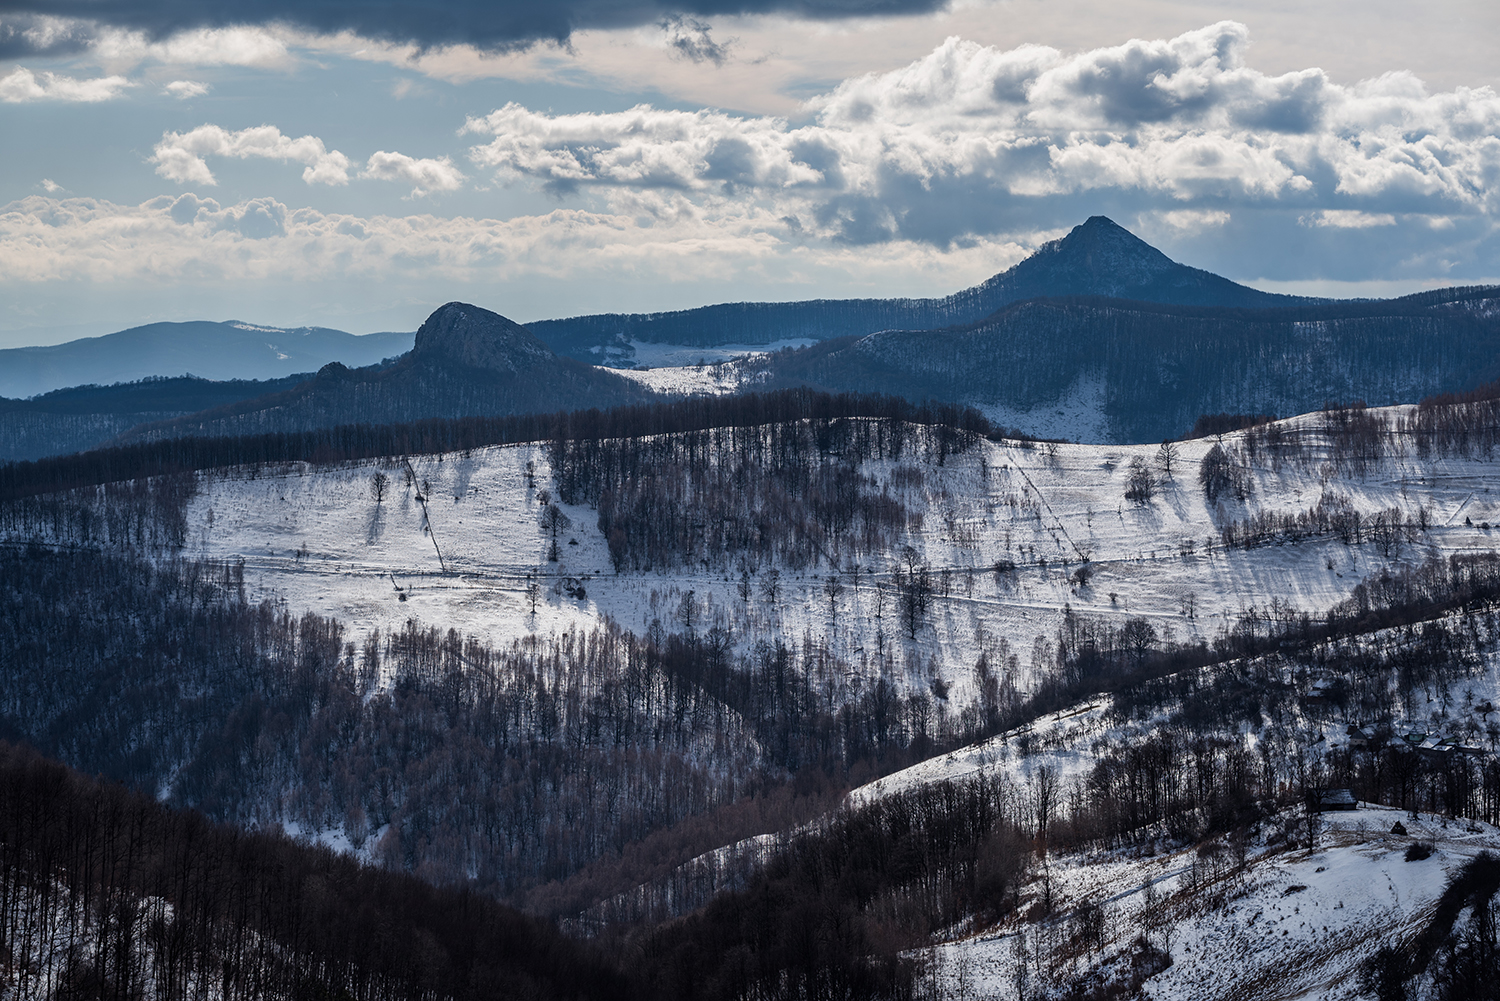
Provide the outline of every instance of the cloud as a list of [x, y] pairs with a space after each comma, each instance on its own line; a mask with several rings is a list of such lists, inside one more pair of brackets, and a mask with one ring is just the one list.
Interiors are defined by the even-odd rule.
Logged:
[[40, 14], [23, 13], [19, 14], [7, 13], [0, 21], [0, 59], [28, 56], [67, 56], [86, 50], [91, 43], [95, 33], [91, 25], [83, 21]]
[[687, 59], [695, 63], [709, 62], [721, 67], [728, 58], [733, 40], [721, 43], [711, 38], [711, 25], [693, 18], [685, 18], [680, 15], [670, 15], [659, 23], [665, 34], [669, 50], [679, 57]]
[[[284, 24], [321, 34], [349, 32], [368, 39], [433, 46], [468, 44], [491, 51], [514, 49], [542, 41], [565, 43], [574, 31], [591, 28], [637, 27], [655, 24], [670, 16], [706, 17], [780, 13], [818, 20], [882, 17], [927, 13], [947, 7], [945, 0], [687, 0], [665, 3], [654, 0], [479, 0], [448, 0], [440, 5], [413, 0], [376, 4], [351, 3], [346, 0], [234, 0], [224, 3], [164, 4], [150, 0], [116, 0], [104, 6], [95, 0], [6, 0], [7, 17], [24, 26], [46, 19], [82, 23], [77, 32], [115, 30], [155, 41], [184, 33]], [[41, 52], [23, 28], [16, 32], [14, 44], [23, 52]]]
[[63, 186], [49, 178], [44, 178], [40, 183], [41, 187], [50, 194], [63, 190]]
[[204, 158], [211, 156], [245, 159], [253, 157], [298, 162], [305, 165], [303, 182], [336, 185], [347, 184], [351, 160], [341, 152], [327, 150], [321, 139], [309, 135], [294, 139], [283, 135], [276, 127], [267, 125], [231, 132], [215, 125], [204, 125], [185, 133], [167, 132], [156, 145], [150, 160], [156, 164], [156, 174], [180, 184], [216, 185], [216, 181]]
[[[33, 196], [0, 207], [0, 287], [75, 282], [136, 288], [212, 284], [349, 282], [427, 288], [434, 283], [487, 287], [544, 280], [575, 286], [586, 273], [593, 288], [754, 281], [791, 284], [830, 280], [854, 283], [874, 294], [913, 292], [927, 284], [972, 283], [1021, 258], [1026, 249], [1009, 241], [978, 241], [960, 250], [940, 251], [926, 244], [898, 241], [863, 249], [828, 245], [786, 254], [785, 223], [750, 205], [709, 219], [686, 212], [672, 218], [667, 206], [642, 203], [636, 216], [564, 209], [505, 220], [431, 215], [359, 216], [294, 207], [266, 197], [228, 205], [189, 193], [127, 206], [98, 199]], [[594, 296], [598, 308], [607, 308], [610, 300]], [[562, 311], [565, 307], [539, 305], [535, 308]]]
[[444, 192], [458, 190], [467, 178], [457, 169], [447, 157], [436, 159], [418, 159], [396, 152], [377, 151], [371, 156], [365, 169], [359, 176], [363, 178], [411, 183], [414, 187], [409, 197], [418, 198], [434, 191]]
[[239, 66], [266, 69], [287, 69], [295, 62], [289, 49], [290, 33], [282, 29], [241, 25], [227, 27], [195, 28], [160, 37], [147, 31], [106, 26], [95, 29], [90, 36], [89, 49], [91, 56], [107, 66], [125, 67], [147, 62], [184, 66]]
[[184, 80], [175, 80], [165, 85], [164, 90], [169, 94], [179, 99], [188, 99], [206, 94], [209, 90], [209, 85], [198, 81]]
[[0, 79], [0, 103], [26, 103], [38, 101], [53, 101], [79, 103], [94, 103], [111, 100], [133, 84], [122, 76], [112, 76], [85, 80], [44, 72], [40, 76], [23, 67], [19, 67]]
[[590, 194], [617, 208], [650, 192], [681, 194], [695, 212], [712, 216], [725, 199], [756, 199], [812, 237], [867, 245], [893, 239], [924, 240], [938, 245], [1060, 225], [1107, 203], [1126, 215], [1194, 219], [1193, 230], [1266, 211], [1329, 220], [1400, 213], [1493, 219], [1500, 211], [1500, 97], [1486, 87], [1431, 95], [1410, 74], [1393, 74], [1353, 86], [1336, 85], [1317, 69], [1268, 76], [1246, 65], [1248, 30], [1228, 20], [1166, 40], [1132, 42], [1070, 55], [1035, 45], [1005, 51], [952, 37], [924, 58], [896, 70], [849, 79], [808, 104], [815, 120], [800, 126], [781, 118], [636, 107], [624, 112], [550, 115], [512, 104], [466, 122], [464, 132], [494, 137], [470, 149], [470, 160], [502, 181], [527, 181], [557, 195]]
[[[1352, 85], [1335, 84], [1318, 70], [1266, 75], [1247, 63], [1247, 30], [1226, 21], [1173, 38], [1067, 53], [1035, 45], [1006, 50], [953, 38], [908, 65], [848, 79], [809, 103], [798, 118], [642, 106], [605, 113], [553, 114], [510, 103], [463, 123], [468, 164], [380, 150], [361, 166], [311, 135], [291, 139], [269, 125], [233, 133], [212, 125], [164, 136], [151, 156], [159, 175], [182, 184], [212, 185], [212, 157], [257, 157], [302, 163], [308, 183], [345, 183], [351, 175], [406, 184], [411, 196], [498, 184], [536, 188], [559, 199], [556, 211], [504, 220], [411, 215], [354, 217], [264, 199], [221, 205], [193, 194], [128, 206], [78, 199], [29, 198], [0, 211], [0, 277], [16, 269], [9, 281], [108, 280], [179, 282], [196, 273], [225, 281], [307, 281], [345, 276], [375, 282], [548, 280], [596, 290], [682, 282], [827, 282], [817, 293], [901, 294], [958, 288], [989, 275], [1091, 214], [1104, 213], [1145, 234], [1178, 258], [1245, 280], [1475, 280], [1500, 273], [1500, 98], [1487, 87], [1431, 92], [1411, 74], [1394, 73]], [[744, 68], [732, 59], [715, 77]]]
[[1318, 227], [1329, 227], [1341, 229], [1365, 229], [1396, 224], [1395, 215], [1388, 213], [1371, 213], [1352, 210], [1325, 209], [1313, 214], [1301, 217], [1299, 221], [1306, 225]]

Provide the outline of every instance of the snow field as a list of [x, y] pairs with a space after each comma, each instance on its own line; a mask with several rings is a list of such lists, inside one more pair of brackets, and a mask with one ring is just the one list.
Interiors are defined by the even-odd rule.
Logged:
[[[294, 612], [311, 611], [346, 622], [354, 638], [417, 620], [503, 645], [524, 635], [590, 628], [608, 619], [639, 633], [657, 619], [669, 630], [680, 629], [684, 595], [692, 592], [697, 629], [730, 628], [741, 651], [765, 638], [808, 649], [824, 646], [854, 668], [851, 676], [826, 682], [853, 688], [882, 677], [903, 689], [927, 688], [939, 677], [950, 686], [949, 705], [961, 705], [973, 696], [973, 665], [983, 651], [1003, 673], [1006, 654], [1015, 655], [1015, 683], [1025, 689], [1034, 657], [1046, 657], [1065, 608], [1114, 621], [1145, 617], [1165, 640], [1209, 639], [1248, 610], [1278, 604], [1318, 614], [1347, 597], [1354, 583], [1386, 567], [1454, 553], [1492, 551], [1500, 518], [1499, 476], [1490, 461], [1389, 458], [1357, 477], [1339, 475], [1323, 462], [1255, 466], [1248, 499], [1209, 507], [1197, 482], [1198, 465], [1214, 440], [1183, 441], [1169, 477], [1161, 468], [1156, 446], [983, 444], [942, 464], [867, 460], [862, 469], [918, 516], [892, 551], [838, 554], [843, 593], [832, 608], [822, 588], [830, 566], [779, 567], [781, 595], [774, 607], [761, 589], [768, 567], [757, 567], [753, 595], [741, 600], [736, 569], [694, 567], [616, 574], [593, 509], [560, 504], [570, 523], [558, 536], [558, 562], [547, 560], [550, 539], [539, 522], [542, 496], [554, 493], [546, 453], [540, 445], [495, 446], [471, 452], [247, 474], [243, 469], [204, 473], [187, 514], [191, 555], [243, 560], [256, 596], [280, 598]], [[1373, 544], [1345, 545], [1330, 535], [1250, 549], [1225, 549], [1218, 536], [1223, 523], [1262, 511], [1301, 512], [1327, 492], [1342, 494], [1362, 513], [1428, 510], [1432, 527], [1385, 558]], [[903, 545], [912, 545], [931, 568], [938, 593], [914, 640], [903, 629], [891, 580]], [[1124, 499], [1133, 458], [1151, 465], [1160, 485], [1144, 505]], [[391, 481], [383, 503], [376, 504], [370, 483], [377, 472]], [[525, 589], [531, 577], [543, 585], [534, 616]], [[1014, 573], [990, 572], [999, 559], [1016, 563]], [[1088, 582], [1074, 579], [1087, 558]], [[848, 562], [861, 565], [857, 588]]]

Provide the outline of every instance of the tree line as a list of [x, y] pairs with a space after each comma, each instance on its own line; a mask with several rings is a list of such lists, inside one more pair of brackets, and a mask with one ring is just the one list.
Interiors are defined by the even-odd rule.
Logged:
[[377, 457], [454, 452], [507, 443], [644, 436], [798, 421], [863, 417], [948, 426], [960, 431], [996, 437], [1017, 437], [1019, 433], [996, 427], [971, 408], [932, 402], [916, 405], [900, 397], [869, 394], [829, 394], [803, 388], [725, 397], [702, 397], [612, 408], [511, 416], [432, 419], [400, 424], [346, 424], [323, 429], [229, 437], [176, 437], [0, 466], [0, 501], [93, 486], [121, 480], [176, 474], [226, 466], [272, 466], [299, 462], [325, 464]]

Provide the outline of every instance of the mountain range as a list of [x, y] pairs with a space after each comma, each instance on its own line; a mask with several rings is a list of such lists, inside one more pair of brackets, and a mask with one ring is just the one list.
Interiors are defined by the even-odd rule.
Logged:
[[411, 332], [386, 332], [359, 336], [324, 327], [281, 328], [236, 321], [156, 322], [102, 336], [79, 339], [55, 345], [0, 349], [0, 397], [25, 398], [66, 387], [136, 381], [150, 377], [170, 377], [190, 374], [206, 380], [272, 380], [314, 371], [333, 360], [355, 367], [368, 366], [411, 349]]
[[125, 440], [188, 435], [231, 435], [294, 431], [353, 423], [386, 424], [450, 417], [493, 416], [621, 405], [646, 401], [652, 394], [638, 383], [610, 371], [556, 355], [524, 327], [492, 311], [464, 303], [449, 303], [435, 310], [416, 333], [413, 349], [391, 364], [352, 369], [335, 361], [323, 366], [315, 376], [291, 388], [133, 429]]
[[1319, 409], [1329, 402], [1380, 405], [1415, 402], [1422, 397], [1500, 380], [1500, 288], [1451, 288], [1389, 300], [1246, 309], [1173, 305], [1095, 297], [1033, 299], [1012, 304], [975, 323], [938, 330], [890, 330], [827, 341], [803, 350], [773, 353], [743, 366], [746, 380], [768, 387], [803, 385], [838, 392], [878, 392], [974, 404], [1033, 434], [1059, 406], [1082, 411], [1092, 438], [1119, 443], [1152, 441], [1181, 436], [1204, 414], [1295, 414]]
[[634, 353], [632, 342], [711, 346], [725, 344], [763, 344], [792, 339], [824, 340], [891, 329], [933, 329], [973, 323], [1014, 302], [1040, 297], [1099, 296], [1180, 305], [1249, 308], [1308, 305], [1322, 300], [1263, 292], [1176, 262], [1104, 216], [1092, 216], [1063, 237], [1047, 243], [1017, 265], [975, 286], [942, 298], [818, 300], [782, 303], [730, 303], [677, 311], [640, 314], [602, 314], [533, 322], [528, 328], [560, 354], [593, 361], [628, 362]]
[[[452, 302], [435, 311], [416, 334], [349, 335], [320, 328], [285, 330], [242, 324], [156, 324], [85, 342], [0, 353], [35, 367], [50, 356], [55, 380], [87, 345], [98, 353], [90, 373], [114, 358], [120, 373], [136, 371], [117, 359], [135, 355], [137, 369], [217, 354], [223, 367], [285, 365], [343, 352], [310, 374], [271, 381], [182, 378], [127, 386], [83, 386], [22, 401], [0, 401], [1, 459], [29, 459], [87, 448], [109, 440], [294, 431], [354, 423], [406, 422], [437, 417], [488, 416], [606, 407], [698, 393], [801, 387], [840, 392], [877, 392], [981, 407], [993, 421], [1033, 434], [1119, 443], [1180, 437], [1205, 413], [1302, 413], [1332, 402], [1399, 403], [1500, 379], [1500, 292], [1491, 288], [1447, 289], [1391, 300], [1323, 300], [1268, 294], [1174, 261], [1106, 218], [1095, 216], [985, 283], [944, 298], [725, 304], [671, 313], [593, 316], [519, 324], [480, 306]], [[632, 366], [637, 344], [769, 346], [798, 337], [815, 343], [722, 365], [712, 381], [610, 370]], [[355, 365], [359, 351], [375, 363]]]

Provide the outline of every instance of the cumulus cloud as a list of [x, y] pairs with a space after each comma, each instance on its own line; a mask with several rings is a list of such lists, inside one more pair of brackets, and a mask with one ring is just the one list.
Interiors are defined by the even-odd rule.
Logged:
[[165, 85], [164, 90], [170, 95], [180, 99], [187, 99], [207, 94], [210, 88], [206, 83], [188, 80], [175, 80]]
[[1135, 216], [1189, 212], [1168, 225], [1222, 223], [1241, 209], [1289, 212], [1338, 227], [1342, 218], [1381, 218], [1391, 212], [1492, 218], [1500, 208], [1500, 99], [1487, 87], [1432, 95], [1407, 73], [1348, 86], [1334, 84], [1318, 69], [1269, 76], [1247, 65], [1248, 30], [1227, 20], [1168, 40], [1140, 41], [1069, 55], [1036, 45], [1004, 50], [952, 38], [907, 67], [850, 79], [808, 105], [814, 120], [798, 127], [783, 119], [637, 107], [621, 113], [550, 115], [512, 104], [466, 122], [465, 131], [494, 137], [470, 149], [471, 161], [507, 180], [525, 179], [555, 193], [593, 192], [615, 205], [649, 192], [680, 192], [697, 211], [712, 214], [721, 199], [759, 199], [813, 236], [863, 243], [902, 239], [952, 242], [1066, 222], [1087, 201], [1109, 200]]
[[[829, 288], [886, 295], [927, 274], [926, 291], [952, 290], [998, 271], [1037, 243], [1100, 211], [1158, 241], [1175, 256], [1244, 279], [1489, 279], [1500, 272], [1500, 97], [1487, 88], [1431, 92], [1410, 74], [1395, 73], [1352, 85], [1335, 84], [1318, 70], [1266, 75], [1248, 64], [1245, 27], [1226, 21], [1170, 40], [1140, 41], [1072, 54], [1033, 45], [1006, 50], [952, 38], [909, 66], [849, 79], [808, 104], [802, 119], [643, 107], [608, 113], [550, 114], [512, 103], [464, 122], [469, 166], [381, 150], [360, 166], [314, 137], [289, 138], [270, 125], [234, 133], [212, 125], [165, 135], [151, 157], [160, 175], [182, 184], [209, 185], [212, 157], [262, 157], [303, 164], [308, 183], [345, 183], [350, 176], [408, 184], [412, 196], [455, 190], [474, 180], [531, 186], [559, 197], [556, 212], [507, 220], [340, 216], [259, 199], [226, 207], [191, 194], [130, 207], [78, 199], [31, 199], [0, 211], [0, 275], [133, 275], [142, 273], [280, 276], [296, 281], [334, 275], [491, 281], [497, 276], [538, 275], [569, 282], [740, 280], [747, 275], [831, 276]], [[871, 275], [885, 285], [859, 287]]]
[[82, 80], [46, 72], [39, 75], [23, 67], [19, 67], [0, 79], [0, 101], [7, 103], [24, 103], [40, 101], [52, 101], [82, 103], [96, 103], [113, 99], [133, 84], [121, 75]]
[[410, 198], [422, 197], [433, 191], [444, 192], [458, 190], [466, 179], [465, 175], [454, 166], [448, 157], [416, 159], [397, 152], [377, 151], [371, 156], [365, 169], [359, 176], [363, 178], [411, 183], [413, 187]]
[[239, 66], [266, 69], [288, 68], [294, 61], [289, 49], [288, 33], [281, 29], [241, 25], [191, 29], [164, 36], [141, 30], [130, 30], [107, 26], [98, 28], [90, 34], [89, 53], [107, 66], [132, 66], [145, 61], [184, 66]]
[[150, 160], [156, 164], [156, 174], [180, 184], [216, 185], [216, 180], [206, 161], [207, 156], [238, 158], [261, 158], [304, 163], [303, 180], [309, 184], [320, 183], [334, 185], [347, 184], [351, 160], [341, 152], [327, 150], [322, 140], [310, 135], [294, 139], [283, 135], [277, 127], [267, 125], [231, 132], [215, 125], [204, 125], [185, 133], [167, 132], [155, 147]]
[[565, 42], [578, 29], [647, 26], [673, 15], [696, 17], [780, 13], [816, 19], [882, 17], [931, 12], [948, 6], [944, 0], [672, 0], [548, 0], [449, 0], [440, 6], [418, 0], [399, 0], [378, 4], [349, 3], [345, 0], [234, 0], [230, 2], [164, 5], [152, 0], [115, 0], [104, 6], [93, 0], [6, 0], [9, 14], [34, 20], [48, 17], [90, 22], [155, 38], [199, 30], [277, 24], [285, 24], [320, 33], [352, 32], [366, 38], [428, 45], [471, 44], [490, 50], [512, 49], [541, 41]]

